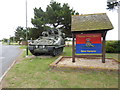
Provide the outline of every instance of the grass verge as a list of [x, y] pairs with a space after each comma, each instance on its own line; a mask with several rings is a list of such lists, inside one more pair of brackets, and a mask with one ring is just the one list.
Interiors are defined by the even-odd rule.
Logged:
[[[3, 85], [4, 88], [118, 88], [118, 74], [114, 72], [106, 72], [88, 71], [90, 72], [84, 71], [77, 72], [63, 71], [56, 71], [52, 70], [49, 68], [49, 64], [50, 64], [58, 58], [58, 56], [56, 57], [41, 58], [39, 57], [25, 58], [25, 59], [16, 64], [12, 68], [8, 73], [6, 77], [4, 78]], [[71, 48], [69, 47], [65, 47], [64, 51], [62, 55], [65, 56], [71, 56]], [[113, 54], [109, 55], [108, 53], [108, 58], [109, 56], [111, 57], [117, 54]], [[25, 57], [24, 52], [22, 57]], [[30, 52], [29, 53], [30, 55]]]

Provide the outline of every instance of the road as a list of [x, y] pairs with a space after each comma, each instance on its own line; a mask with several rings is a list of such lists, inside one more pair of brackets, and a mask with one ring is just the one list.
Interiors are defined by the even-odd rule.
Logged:
[[21, 51], [18, 47], [20, 46], [8, 45], [2, 45], [0, 42], [0, 79], [8, 69], [16, 59], [16, 58], [20, 55]]

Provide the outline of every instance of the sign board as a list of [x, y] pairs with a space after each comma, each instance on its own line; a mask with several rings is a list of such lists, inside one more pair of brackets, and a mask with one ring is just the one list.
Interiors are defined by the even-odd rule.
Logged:
[[76, 54], [101, 54], [102, 52], [102, 44], [101, 37], [101, 33], [96, 33], [92, 34], [76, 34]]

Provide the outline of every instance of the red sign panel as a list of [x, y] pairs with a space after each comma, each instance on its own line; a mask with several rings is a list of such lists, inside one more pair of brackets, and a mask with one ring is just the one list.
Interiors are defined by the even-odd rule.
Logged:
[[86, 43], [86, 39], [89, 38], [91, 39], [89, 40], [93, 43], [101, 43], [101, 34], [97, 34], [99, 33], [95, 34], [77, 34], [76, 37], [76, 44], [82, 44]]

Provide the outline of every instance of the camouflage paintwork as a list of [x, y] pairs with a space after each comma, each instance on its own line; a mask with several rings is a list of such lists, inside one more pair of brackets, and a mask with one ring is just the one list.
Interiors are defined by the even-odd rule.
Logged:
[[36, 55], [49, 54], [51, 55], [54, 56], [61, 54], [63, 50], [63, 48], [65, 45], [65, 38], [64, 40], [65, 37], [64, 32], [63, 34], [60, 30], [56, 29], [51, 29], [53, 30], [50, 30], [42, 32], [42, 36], [41, 36], [37, 39], [32, 41], [29, 45], [28, 47], [30, 51], [32, 54], [38, 56]]

